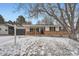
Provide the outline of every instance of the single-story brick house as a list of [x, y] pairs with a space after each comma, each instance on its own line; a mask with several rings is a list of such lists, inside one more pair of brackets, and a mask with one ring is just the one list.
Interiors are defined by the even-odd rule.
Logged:
[[52, 25], [48, 24], [50, 25], [46, 24], [45, 25], [43, 24], [38, 24], [36, 25], [24, 25], [25, 30], [25, 34], [28, 35], [39, 35], [52, 36], [68, 36], [69, 34], [62, 26], [58, 25]]
[[[62, 26], [58, 25], [42, 24], [31, 24], [33, 25], [29, 25], [17, 26], [16, 29], [16, 34], [19, 35], [39, 35], [52, 36], [68, 36], [69, 34]], [[11, 24], [6, 24], [8, 25], [2, 24], [0, 26], [0, 35], [14, 35], [14, 26], [12, 25], [11, 27]]]

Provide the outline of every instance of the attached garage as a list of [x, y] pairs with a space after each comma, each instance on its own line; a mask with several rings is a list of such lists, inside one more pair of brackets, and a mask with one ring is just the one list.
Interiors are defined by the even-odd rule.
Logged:
[[24, 27], [17, 27], [16, 31], [16, 35], [25, 35], [25, 31]]

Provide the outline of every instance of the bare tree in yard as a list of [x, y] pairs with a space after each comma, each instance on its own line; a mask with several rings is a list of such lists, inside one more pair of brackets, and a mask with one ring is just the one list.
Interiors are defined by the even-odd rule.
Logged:
[[76, 40], [77, 40], [77, 35], [79, 28], [79, 18], [78, 14], [79, 16], [79, 11], [78, 10], [79, 4], [71, 3], [66, 3], [62, 4], [56, 3], [58, 4], [53, 4], [49, 3], [51, 4], [47, 3], [42, 3], [40, 4], [29, 4], [30, 6], [29, 10], [29, 14], [31, 17], [38, 16], [39, 18], [39, 15], [47, 15], [52, 17], [60, 23], [64, 28], [64, 30], [65, 28], [67, 32], [70, 33], [70, 38]]
[[46, 15], [43, 19], [38, 21], [37, 24], [50, 24], [54, 25], [54, 21], [52, 17], [47, 16]]

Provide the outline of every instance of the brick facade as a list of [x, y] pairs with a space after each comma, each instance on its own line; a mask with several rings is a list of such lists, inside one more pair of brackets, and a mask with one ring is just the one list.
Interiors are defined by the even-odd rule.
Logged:
[[[25, 30], [26, 30], [26, 35], [45, 35], [45, 36], [69, 36], [69, 33], [64, 30], [63, 29], [61, 26], [53, 26], [53, 25], [50, 26], [50, 25], [47, 25], [47, 26], [46, 25], [41, 25], [40, 27], [39, 25], [35, 25], [34, 27], [32, 24], [31, 26], [25, 26]], [[50, 28], [50, 27], [52, 27]], [[53, 28], [51, 29], [51, 28]]]

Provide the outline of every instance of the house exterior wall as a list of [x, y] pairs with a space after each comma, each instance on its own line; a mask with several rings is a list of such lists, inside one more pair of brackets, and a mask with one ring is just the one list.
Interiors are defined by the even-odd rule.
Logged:
[[53, 32], [49, 31], [45, 31], [44, 34], [44, 35], [49, 36], [69, 36], [69, 33], [65, 31], [54, 31], [56, 32], [52, 31]]
[[[60, 28], [60, 26], [55, 27], [55, 30], [52, 31], [49, 29], [49, 31], [46, 31], [45, 29], [44, 34], [45, 36], [68, 36], [71, 35], [68, 32], [63, 29], [63, 27], [61, 27], [62, 30], [59, 29]], [[50, 27], [49, 28], [50, 28]]]
[[8, 26], [4, 25], [0, 25], [0, 35], [8, 35]]
[[45, 27], [45, 31], [49, 31], [49, 27]]
[[30, 30], [30, 27], [28, 26], [24, 26], [25, 30], [25, 35], [29, 34]]
[[35, 27], [34, 29], [33, 27], [33, 31], [30, 31], [30, 28], [32, 27], [26, 27], [25, 32], [26, 30], [26, 35], [40, 35], [40, 32], [37, 32]]
[[35, 35], [33, 36], [37, 35], [41, 35], [41, 33], [39, 32], [27, 32], [27, 35]]
[[[42, 25], [42, 26], [38, 26], [38, 25], [32, 26], [32, 25], [27, 27], [27, 26], [25, 28], [26, 29], [26, 35], [45, 35], [45, 36], [69, 36], [70, 34], [66, 31], [65, 30], [60, 30], [59, 27], [61, 27], [61, 29], [63, 29], [63, 27], [60, 26], [53, 26], [52, 24], [51, 26], [48, 25], [48, 26], [46, 26], [44, 25], [44, 26]], [[50, 27], [55, 27], [55, 30], [50, 30]], [[36, 31], [36, 28], [39, 28], [40, 29], [39, 32]], [[30, 32], [30, 28], [33, 28], [33, 31]], [[42, 28], [43, 30], [41, 31]], [[42, 32], [42, 31], [44, 31]]]

